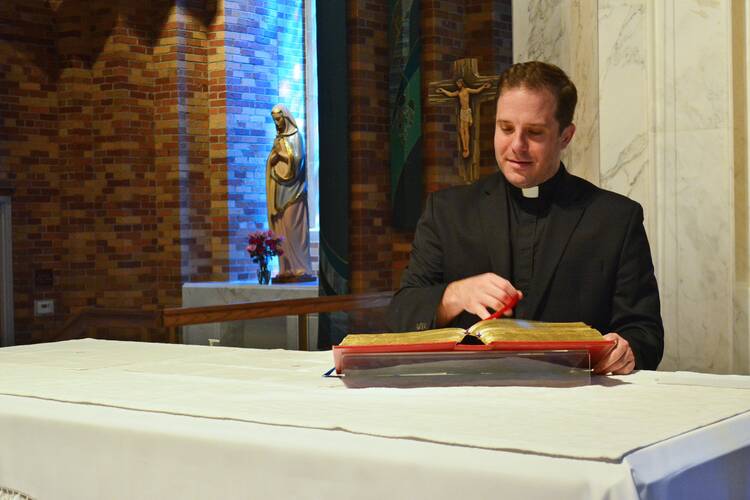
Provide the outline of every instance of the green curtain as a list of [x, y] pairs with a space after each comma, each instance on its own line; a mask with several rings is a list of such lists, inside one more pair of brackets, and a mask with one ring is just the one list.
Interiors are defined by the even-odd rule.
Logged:
[[[348, 294], [350, 290], [349, 227], [348, 123], [348, 66], [346, 20], [346, 2], [342, 0], [326, 0], [317, 2], [316, 9], [317, 34], [319, 131], [319, 153], [320, 277], [319, 294], [323, 296]], [[322, 350], [338, 343], [347, 334], [347, 316], [344, 312], [319, 315], [318, 346]]]
[[422, 138], [421, 115], [421, 74], [420, 70], [421, 52], [419, 0], [390, 0], [390, 17], [391, 21], [389, 33], [391, 67], [389, 85], [390, 109], [390, 160], [392, 219], [394, 227], [405, 229], [413, 229], [416, 225], [422, 209]]

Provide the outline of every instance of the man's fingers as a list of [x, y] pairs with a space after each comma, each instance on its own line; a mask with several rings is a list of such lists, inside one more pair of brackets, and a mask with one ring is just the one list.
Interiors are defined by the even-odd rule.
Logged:
[[594, 371], [599, 374], [613, 373], [619, 369], [625, 366], [626, 362], [625, 358], [624, 357], [620, 358], [616, 358], [606, 365], [602, 367], [597, 366]]
[[507, 307], [503, 313], [504, 316], [512, 316], [514, 309], [517, 304], [523, 297], [523, 293], [517, 290], [515, 294], [507, 295], [504, 300], [500, 308], [504, 308]]
[[490, 315], [490, 314], [486, 308], [480, 305], [478, 305], [470, 311], [468, 311], [480, 317], [481, 320], [487, 319]]
[[492, 308], [495, 311], [504, 310], [503, 315], [508, 316], [512, 315], [515, 304], [523, 295], [519, 292], [514, 295], [510, 295], [503, 292], [502, 297], [496, 298], [492, 296], [486, 296], [484, 297], [490, 300], [481, 303], [486, 307]]
[[612, 351], [595, 365], [594, 372], [598, 374], [605, 374], [611, 372], [613, 368], [623, 364], [621, 361], [623, 358], [626, 350], [618, 346], [616, 346]]
[[635, 367], [635, 360], [634, 359], [630, 360], [627, 360], [623, 366], [614, 368], [610, 371], [616, 375], [623, 375], [631, 373]]
[[487, 277], [488, 283], [490, 283], [496, 288], [498, 292], [501, 292], [510, 297], [518, 293], [518, 290], [506, 279], [496, 274], [492, 273], [487, 273], [484, 275], [482, 275]]
[[503, 308], [508, 304], [511, 303], [511, 297], [507, 295], [503, 295], [502, 297], [498, 298], [495, 296], [488, 296], [490, 295], [484, 297], [488, 300], [482, 304], [487, 307], [489, 307], [496, 311], [497, 311]]
[[[510, 304], [523, 296], [509, 281], [493, 273], [486, 273], [454, 282], [446, 288], [445, 303], [456, 312], [464, 310], [476, 315], [481, 319], [485, 319], [490, 316], [489, 310], [497, 311], [505, 308], [506, 304]], [[506, 316], [511, 311], [505, 311]]]
[[634, 355], [627, 341], [615, 333], [610, 333], [602, 337], [606, 339], [614, 339], [616, 342], [615, 347], [601, 360], [597, 364], [593, 369], [596, 374], [604, 374], [608, 373], [619, 374], [628, 374], [634, 369], [635, 365]]
[[608, 367], [604, 373], [611, 373], [616, 375], [623, 374], [627, 374], [631, 372], [634, 367], [634, 359], [629, 359], [629, 357], [626, 353], [626, 355], [619, 359], [614, 363]]

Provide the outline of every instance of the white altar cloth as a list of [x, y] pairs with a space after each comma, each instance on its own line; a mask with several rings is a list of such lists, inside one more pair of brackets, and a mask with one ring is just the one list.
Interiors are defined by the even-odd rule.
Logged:
[[[405, 389], [346, 389], [338, 379], [320, 377], [332, 364], [331, 352], [296, 352], [84, 340], [0, 349], [0, 487], [12, 488], [36, 498], [162, 497], [383, 498], [449, 498], [460, 495], [514, 498], [637, 498], [637, 492], [656, 498], [670, 495], [664, 479], [678, 475], [689, 484], [686, 472], [727, 456], [745, 460], [731, 462], [740, 474], [724, 477], [748, 495], [748, 453], [750, 449], [750, 383], [748, 378], [649, 372], [605, 379], [612, 384], [567, 388], [513, 387], [456, 387]], [[673, 449], [679, 450], [679, 460], [669, 461]]]

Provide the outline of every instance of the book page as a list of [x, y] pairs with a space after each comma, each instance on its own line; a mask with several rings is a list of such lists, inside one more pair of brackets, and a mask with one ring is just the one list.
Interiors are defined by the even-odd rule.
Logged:
[[466, 333], [463, 329], [457, 328], [445, 328], [413, 332], [393, 333], [367, 334], [348, 334], [339, 345], [342, 346], [366, 346], [375, 345], [418, 344], [428, 343], [459, 342], [463, 339]]
[[560, 323], [533, 321], [517, 319], [494, 319], [477, 322], [469, 328], [468, 333], [479, 337], [484, 343], [516, 341], [533, 342], [594, 341], [603, 339], [601, 333], [585, 324], [580, 322], [564, 322]]

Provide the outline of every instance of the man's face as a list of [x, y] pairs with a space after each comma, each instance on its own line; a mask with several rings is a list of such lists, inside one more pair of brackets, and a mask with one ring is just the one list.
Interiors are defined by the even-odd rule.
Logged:
[[555, 175], [559, 167], [561, 154], [572, 138], [576, 128], [572, 124], [560, 133], [559, 125], [555, 117], [556, 101], [552, 93], [547, 90], [534, 90], [521, 87], [502, 90], [497, 105], [494, 144], [496, 160], [507, 181], [519, 188], [535, 187]]
[[456, 87], [457, 85], [458, 89], [462, 89], [464, 86], [465, 85], [463, 79], [458, 79], [456, 82]]

